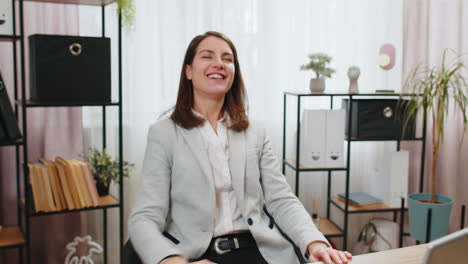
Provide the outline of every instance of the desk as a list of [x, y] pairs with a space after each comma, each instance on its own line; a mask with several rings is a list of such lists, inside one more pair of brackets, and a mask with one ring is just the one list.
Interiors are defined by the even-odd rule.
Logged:
[[421, 264], [423, 263], [425, 253], [427, 248], [427, 244], [420, 245], [384, 251], [354, 256], [350, 264], [374, 264], [376, 263], [381, 264]]

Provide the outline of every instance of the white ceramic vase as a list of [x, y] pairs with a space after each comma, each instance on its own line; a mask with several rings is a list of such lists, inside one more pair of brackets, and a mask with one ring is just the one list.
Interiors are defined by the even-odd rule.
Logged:
[[325, 80], [322, 76], [322, 78], [314, 78], [310, 79], [310, 90], [312, 93], [323, 92], [324, 92], [325, 88]]

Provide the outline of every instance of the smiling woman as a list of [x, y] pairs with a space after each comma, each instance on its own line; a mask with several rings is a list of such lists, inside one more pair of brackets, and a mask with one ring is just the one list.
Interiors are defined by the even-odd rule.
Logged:
[[264, 129], [255, 124], [250, 124], [245, 109], [245, 90], [235, 46], [226, 36], [217, 32], [208, 32], [194, 38], [187, 49], [182, 68], [177, 102], [171, 117], [157, 122], [150, 128], [143, 167], [142, 183], [128, 225], [132, 243], [144, 263], [184, 264], [189, 263], [209, 263], [301, 263], [321, 260], [325, 263], [347, 263], [352, 255], [332, 249], [325, 238], [318, 230], [299, 200], [294, 195], [284, 177], [279, 170], [279, 164]]

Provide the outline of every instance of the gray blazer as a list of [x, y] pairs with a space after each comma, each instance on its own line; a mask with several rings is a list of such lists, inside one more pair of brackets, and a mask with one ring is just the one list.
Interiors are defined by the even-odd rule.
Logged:
[[[156, 264], [169, 255], [181, 255], [190, 260], [198, 259], [207, 249], [214, 233], [215, 205], [216, 207], [214, 180], [199, 129], [184, 129], [177, 125], [172, 120], [166, 119], [153, 124], [150, 128], [143, 166], [141, 185], [128, 224], [128, 228], [133, 245], [144, 263]], [[229, 164], [233, 185], [244, 221], [251, 218], [249, 228], [256, 241], [262, 256], [271, 264], [290, 264], [299, 262], [292, 245], [280, 234], [278, 227], [289, 236], [304, 255], [308, 243], [318, 240], [326, 241], [325, 237], [319, 232], [301, 203], [294, 195], [279, 168], [279, 163], [273, 152], [270, 141], [265, 135], [265, 131], [251, 124], [249, 128], [242, 132], [228, 131], [229, 152], [230, 157]], [[272, 224], [271, 220], [263, 209], [265, 207], [278, 226]]]

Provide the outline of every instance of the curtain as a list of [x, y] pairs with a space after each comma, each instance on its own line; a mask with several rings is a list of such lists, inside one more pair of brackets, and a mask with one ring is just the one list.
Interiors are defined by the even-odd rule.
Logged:
[[[75, 157], [82, 148], [82, 125], [81, 110], [77, 108], [29, 108], [27, 112], [28, 154], [29, 162], [37, 162], [39, 158], [53, 159], [59, 155], [67, 159]], [[30, 242], [32, 263], [51, 263], [58, 264], [64, 262], [66, 254], [65, 245], [77, 235], [86, 234], [82, 212], [30, 218], [30, 230], [31, 238]], [[35, 3], [24, 1], [24, 16], [26, 63], [26, 90], [28, 90], [28, 52], [27, 37], [31, 34], [39, 33], [46, 34], [67, 34], [74, 35], [78, 34], [78, 9], [72, 5]], [[16, 207], [15, 152], [14, 147], [1, 147], [0, 152], [0, 171], [1, 175], [0, 200], [3, 216], [0, 222], [4, 225], [16, 225], [17, 221]], [[10, 43], [0, 42], [0, 68], [6, 83], [11, 101], [13, 102], [13, 65], [12, 48]], [[0, 263], [18, 263], [18, 250], [1, 250], [0, 255]]]
[[[424, 63], [430, 65], [440, 65], [442, 58], [443, 51], [448, 48], [452, 49], [459, 54], [465, 54], [461, 59], [466, 64], [468, 60], [467, 54], [468, 50], [468, 37], [466, 33], [468, 29], [468, 3], [462, 0], [452, 1], [447, 0], [435, 1], [418, 0], [416, 1], [405, 1], [404, 10], [404, 49], [403, 72], [405, 77], [418, 63]], [[468, 144], [466, 140], [467, 132], [463, 133], [463, 125], [460, 112], [451, 111], [447, 117], [445, 125], [445, 135], [443, 143], [439, 149], [439, 156], [437, 172], [437, 192], [450, 197], [454, 199], [453, 207], [450, 225], [450, 231], [460, 229], [461, 204], [468, 205], [468, 194], [465, 189], [468, 184]], [[430, 175], [432, 160], [432, 134], [431, 130], [432, 120], [428, 121], [425, 175], [424, 184], [424, 192], [430, 192]], [[412, 177], [410, 184], [410, 192], [419, 192], [419, 177]], [[414, 175], [418, 172], [419, 164], [412, 164], [411, 169]], [[465, 140], [461, 141], [464, 136]]]

